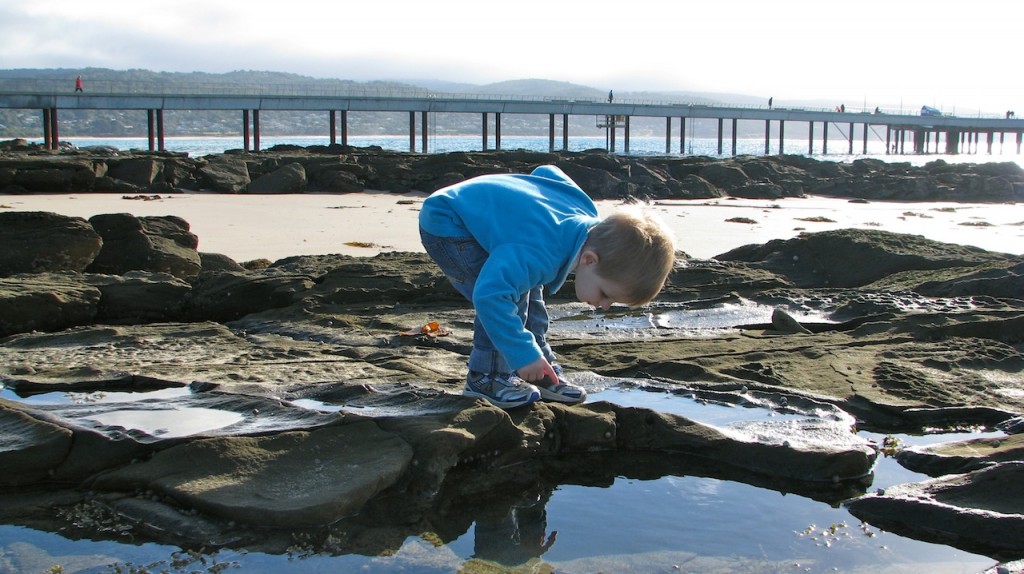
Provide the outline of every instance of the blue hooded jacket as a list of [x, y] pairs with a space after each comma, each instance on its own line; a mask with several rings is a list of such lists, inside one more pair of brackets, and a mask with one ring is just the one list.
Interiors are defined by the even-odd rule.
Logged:
[[591, 228], [601, 221], [595, 204], [577, 184], [556, 166], [540, 166], [530, 174], [500, 174], [480, 176], [437, 191], [424, 201], [419, 218], [420, 227], [429, 233], [442, 237], [472, 237], [490, 254], [477, 279], [472, 302], [479, 318], [491, 340], [514, 370], [526, 365], [542, 357], [540, 349], [517, 315], [517, 301], [535, 287], [542, 286], [553, 294], [564, 284]]

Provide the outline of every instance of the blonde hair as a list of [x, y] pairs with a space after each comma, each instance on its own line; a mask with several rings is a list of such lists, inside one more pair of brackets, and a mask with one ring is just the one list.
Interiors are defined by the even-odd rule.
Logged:
[[662, 221], [653, 215], [634, 208], [629, 208], [612, 214], [590, 230], [583, 249], [591, 249], [598, 255], [597, 274], [622, 286], [630, 296], [631, 300], [619, 302], [635, 307], [648, 303], [658, 295], [675, 263], [675, 243], [671, 233]]

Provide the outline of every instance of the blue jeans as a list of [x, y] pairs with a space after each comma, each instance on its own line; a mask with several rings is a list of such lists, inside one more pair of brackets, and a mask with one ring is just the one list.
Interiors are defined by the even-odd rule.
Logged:
[[[434, 260], [456, 290], [471, 302], [476, 281], [482, 267], [489, 256], [486, 250], [472, 237], [439, 237], [420, 229], [421, 241], [428, 255]], [[517, 313], [526, 328], [533, 336], [545, 359], [554, 363], [555, 357], [546, 339], [549, 319], [543, 296], [543, 286], [537, 286], [517, 299]], [[479, 320], [475, 316], [472, 346], [468, 367], [471, 371], [487, 373], [512, 373], [511, 369], [504, 357], [495, 347]]]

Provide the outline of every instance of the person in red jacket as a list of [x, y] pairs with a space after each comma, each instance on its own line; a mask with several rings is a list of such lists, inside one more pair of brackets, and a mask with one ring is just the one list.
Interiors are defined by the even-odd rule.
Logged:
[[75, 84], [75, 91], [78, 92], [83, 92], [83, 85], [82, 78], [79, 74], [76, 79]]

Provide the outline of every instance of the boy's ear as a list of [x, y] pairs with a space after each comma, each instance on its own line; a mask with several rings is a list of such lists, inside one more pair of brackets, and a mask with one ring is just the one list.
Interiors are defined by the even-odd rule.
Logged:
[[591, 265], [598, 263], [599, 259], [599, 255], [594, 251], [590, 249], [584, 249], [581, 254], [580, 259], [580, 264]]

